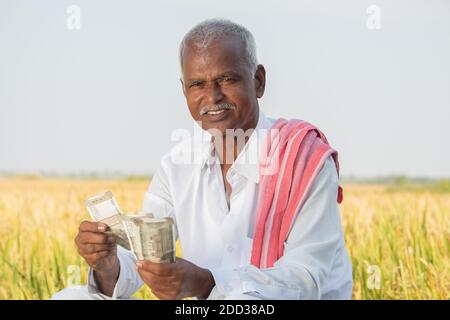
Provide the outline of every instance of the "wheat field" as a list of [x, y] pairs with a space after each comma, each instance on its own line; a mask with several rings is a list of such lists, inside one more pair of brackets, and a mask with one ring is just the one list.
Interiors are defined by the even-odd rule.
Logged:
[[[348, 250], [352, 260], [354, 281], [353, 299], [450, 299], [449, 242], [450, 192], [441, 192], [422, 190], [390, 190], [384, 186], [346, 185], [344, 189], [344, 201], [341, 206], [341, 216]], [[123, 210], [128, 213], [137, 212], [149, 181], [141, 180], [50, 179], [26, 177], [22, 178], [0, 178], [0, 216], [2, 220], [0, 230], [0, 299], [48, 299], [55, 292], [73, 284], [86, 283], [87, 266], [77, 254], [74, 241], [79, 223], [89, 217], [83, 205], [84, 198], [110, 189], [114, 193]], [[134, 296], [145, 299], [154, 299], [149, 289], [144, 287]]]

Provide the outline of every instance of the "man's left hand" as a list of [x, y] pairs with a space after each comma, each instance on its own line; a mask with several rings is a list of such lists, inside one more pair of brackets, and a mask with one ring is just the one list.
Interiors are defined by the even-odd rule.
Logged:
[[155, 296], [162, 300], [170, 300], [181, 299], [189, 297], [207, 298], [215, 284], [212, 274], [208, 269], [204, 269], [186, 260], [177, 257], [175, 263], [156, 263], [148, 261], [136, 261], [137, 270], [143, 280], [151, 289]]

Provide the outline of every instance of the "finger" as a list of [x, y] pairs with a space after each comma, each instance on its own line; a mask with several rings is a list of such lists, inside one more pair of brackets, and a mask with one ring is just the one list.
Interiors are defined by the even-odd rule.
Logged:
[[90, 244], [85, 244], [80, 246], [79, 248], [79, 252], [82, 254], [86, 255], [87, 254], [91, 254], [97, 252], [105, 251], [109, 251], [113, 250], [116, 245], [114, 244], [96, 244], [88, 243]]
[[137, 272], [139, 273], [141, 277], [144, 281], [144, 282], [149, 283], [153, 283], [155, 278], [159, 277], [159, 276], [155, 274], [140, 268], [136, 267]]
[[[170, 277], [171, 278], [161, 277], [155, 276], [147, 272], [143, 271], [139, 273], [142, 279], [147, 286], [154, 292], [160, 292], [166, 294], [170, 294], [176, 296], [180, 289], [180, 284], [174, 278]], [[170, 279], [167, 281], [164, 279]]]
[[151, 283], [156, 285], [160, 285], [164, 287], [168, 287], [172, 286], [177, 283], [177, 279], [176, 276], [171, 275], [167, 276], [161, 276], [142, 269], [137, 269], [137, 270], [140, 275], [145, 281], [146, 282]]
[[174, 274], [176, 270], [177, 265], [174, 263], [157, 263], [145, 260], [141, 260], [136, 262], [136, 264], [137, 268], [154, 274], [160, 276], [169, 276]]
[[87, 221], [85, 220], [80, 224], [79, 229], [80, 232], [104, 232], [106, 231], [108, 226], [106, 224], [99, 222]]
[[177, 286], [174, 282], [172, 285], [168, 285], [163, 282], [159, 282], [156, 280], [149, 279], [141, 276], [144, 282], [151, 290], [154, 294], [160, 298], [161, 295], [174, 297], [170, 299], [174, 299], [179, 294], [180, 288], [178, 284]]
[[176, 293], [177, 287], [175, 286], [169, 286], [155, 279], [152, 280], [147, 278], [143, 278], [144, 282], [153, 290], [151, 291], [158, 291], [163, 293], [167, 293], [171, 292], [172, 293]]
[[108, 235], [103, 233], [85, 232], [81, 232], [78, 236], [78, 242], [81, 244], [113, 244], [117, 241], [114, 235]]
[[103, 251], [97, 252], [90, 254], [83, 255], [86, 260], [95, 262], [102, 259], [112, 255], [114, 254], [114, 250], [107, 250]]

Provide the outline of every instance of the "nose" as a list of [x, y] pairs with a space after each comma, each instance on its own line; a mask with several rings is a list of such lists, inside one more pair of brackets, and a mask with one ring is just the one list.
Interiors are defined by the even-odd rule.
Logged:
[[205, 87], [205, 96], [207, 104], [210, 105], [216, 104], [222, 102], [224, 95], [219, 84], [215, 81], [207, 82], [207, 83]]

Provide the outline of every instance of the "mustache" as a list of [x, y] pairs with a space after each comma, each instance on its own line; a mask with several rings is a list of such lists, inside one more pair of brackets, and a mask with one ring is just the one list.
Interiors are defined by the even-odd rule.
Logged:
[[211, 106], [206, 106], [202, 107], [200, 111], [200, 115], [202, 116], [211, 111], [230, 110], [234, 110], [237, 108], [233, 105], [228, 103], [218, 103], [220, 104], [209, 105]]

